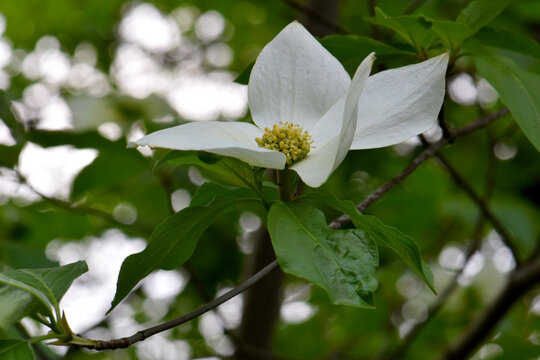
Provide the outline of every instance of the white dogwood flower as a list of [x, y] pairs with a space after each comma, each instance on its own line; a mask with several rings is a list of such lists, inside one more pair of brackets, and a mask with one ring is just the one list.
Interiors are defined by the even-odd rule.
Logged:
[[255, 166], [277, 169], [289, 168], [295, 171], [308, 186], [317, 187], [323, 184], [342, 161], [350, 149], [360, 149], [386, 146], [403, 141], [432, 127], [435, 121], [444, 96], [444, 76], [448, 59], [447, 53], [422, 63], [382, 72], [369, 78], [370, 69], [375, 58], [373, 53], [367, 56], [359, 66], [352, 80], [337, 59], [333, 56], [297, 22], [292, 22], [262, 49], [253, 67], [248, 84], [248, 100], [254, 124], [216, 121], [190, 123], [155, 132], [140, 139], [129, 145], [180, 150], [196, 150], [234, 157]]

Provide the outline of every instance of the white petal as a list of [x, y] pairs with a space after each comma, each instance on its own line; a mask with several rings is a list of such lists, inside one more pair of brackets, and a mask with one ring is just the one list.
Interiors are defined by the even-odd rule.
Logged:
[[248, 88], [248, 95], [251, 112], [254, 122], [263, 129], [281, 121], [298, 124], [308, 131], [345, 93], [349, 87], [350, 78], [339, 61], [335, 58], [301, 25], [297, 22], [293, 22], [283, 30], [268, 44], [263, 48], [256, 61], [251, 73]]
[[351, 149], [361, 149], [382, 147], [395, 144], [406, 140], [431, 128], [435, 123], [443, 101], [445, 89], [445, 76], [448, 60], [448, 53], [444, 54], [421, 63], [381, 72], [370, 77], [360, 98], [358, 109], [358, 121], [354, 138]]
[[152, 133], [134, 142], [135, 145], [178, 150], [197, 150], [237, 158], [251, 165], [267, 168], [281, 169], [285, 167], [286, 159], [285, 155], [279, 152], [258, 147], [255, 139], [262, 136], [263, 132], [257, 127], [249, 123], [232, 122], [228, 123], [216, 121], [195, 122], [177, 126]]
[[312, 135], [314, 142], [313, 149], [304, 160], [292, 165], [291, 169], [295, 170], [306, 184], [312, 187], [317, 187], [323, 184], [344, 159], [352, 143], [356, 125], [358, 100], [367, 81], [375, 57], [373, 53], [365, 58], [358, 68], [348, 91], [323, 117], [316, 125], [313, 129]]

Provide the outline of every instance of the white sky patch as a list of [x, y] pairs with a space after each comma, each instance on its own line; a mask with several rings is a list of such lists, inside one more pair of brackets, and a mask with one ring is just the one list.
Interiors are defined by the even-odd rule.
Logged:
[[257, 230], [261, 227], [262, 222], [260, 218], [255, 214], [247, 211], [242, 213], [239, 219], [239, 224], [243, 231], [246, 232], [253, 232]]
[[231, 48], [227, 44], [223, 43], [218, 43], [211, 45], [206, 49], [205, 56], [206, 61], [210, 64], [217, 67], [225, 67], [229, 66], [233, 59], [233, 52]]
[[92, 43], [84, 42], [77, 45], [74, 55], [74, 60], [79, 63], [84, 63], [89, 65], [93, 67], [97, 64], [97, 50]]
[[9, 74], [5, 71], [0, 69], [0, 89], [2, 90], [8, 90], [11, 84], [11, 78]]
[[148, 298], [156, 300], [170, 300], [172, 299], [182, 292], [188, 281], [188, 277], [186, 273], [179, 271], [173, 271], [157, 270], [146, 277], [142, 282], [142, 289], [144, 293]]
[[308, 320], [315, 314], [317, 309], [309, 303], [302, 301], [295, 301], [289, 303], [283, 304], [280, 311], [281, 317], [286, 323], [294, 324], [298, 324], [304, 322]]
[[165, 16], [156, 9], [152, 4], [146, 3], [142, 3], [131, 8], [124, 17], [119, 26], [119, 34], [126, 41], [138, 44], [143, 48], [151, 52], [162, 53], [172, 50], [180, 44], [180, 32], [173, 18], [169, 16]]
[[464, 265], [465, 260], [465, 256], [462, 250], [454, 246], [449, 246], [444, 248], [442, 252], [440, 253], [439, 258], [439, 264], [444, 268], [452, 270], [457, 270], [461, 269]]
[[189, 206], [191, 199], [191, 194], [186, 190], [182, 189], [178, 189], [171, 194], [171, 204], [174, 211], [177, 212]]
[[[22, 206], [33, 202], [39, 200], [39, 196], [26, 186], [20, 184], [17, 176], [15, 172], [6, 168], [0, 167], [0, 205], [3, 205], [9, 199], [14, 199], [19, 206]], [[5, 214], [3, 215], [7, 217], [9, 215]]]
[[396, 287], [399, 293], [403, 296], [407, 298], [411, 298], [416, 296], [420, 294], [423, 288], [423, 286], [419, 279], [414, 275], [410, 273], [405, 273], [398, 279], [396, 283]]
[[6, 124], [0, 118], [0, 144], [8, 146], [11, 146], [16, 144], [15, 140], [11, 134], [10, 130]]
[[135, 345], [137, 349], [137, 354], [141, 359], [164, 360], [187, 360], [191, 359], [191, 348], [188, 342], [180, 340], [171, 341], [166, 339], [165, 335], [159, 334]]
[[478, 92], [473, 78], [469, 74], [465, 73], [461, 73], [449, 81], [448, 87], [448, 91], [449, 95], [453, 101], [459, 104], [464, 105], [472, 105], [476, 103]]
[[[219, 306], [217, 309], [221, 317], [221, 322], [224, 327], [229, 329], [233, 329], [239, 326], [241, 321], [242, 316], [243, 302], [243, 298], [242, 294], [236, 296]], [[216, 297], [218, 297], [224, 294], [233, 289], [232, 287], [227, 287], [221, 289], [217, 292]]]
[[12, 48], [11, 43], [7, 41], [8, 40], [4, 38], [0, 38], [0, 68], [2, 68], [6, 66], [10, 63], [13, 51]]
[[111, 141], [115, 141], [119, 139], [122, 136], [123, 132], [122, 128], [116, 123], [114, 122], [107, 122], [100, 124], [98, 127], [98, 131], [100, 135], [107, 139]]
[[200, 16], [197, 20], [195, 24], [195, 32], [198, 38], [203, 41], [208, 42], [216, 40], [220, 38], [223, 33], [225, 29], [225, 21], [223, 17], [219, 12], [213, 11], [208, 11]]
[[47, 148], [43, 148], [38, 145], [31, 143], [27, 143], [20, 154], [19, 163], [19, 170], [26, 178], [29, 184], [44, 195], [61, 198], [68, 199], [73, 180], [77, 174], [97, 157], [98, 152], [93, 149], [77, 149], [67, 145]]
[[477, 84], [478, 98], [478, 102], [481, 107], [488, 108], [492, 106], [497, 102], [498, 98], [498, 93], [491, 85], [487, 80], [481, 78]]
[[214, 120], [222, 117], [226, 119], [231, 120], [244, 116], [247, 111], [247, 86], [237, 84], [232, 82], [232, 76], [221, 73], [208, 76], [193, 76], [187, 75], [180, 78], [177, 84], [167, 95], [167, 99], [173, 108], [183, 117], [201, 121]]
[[136, 221], [138, 213], [136, 208], [132, 204], [123, 202], [117, 205], [113, 210], [112, 214], [115, 220], [121, 223], [129, 225], [134, 223]]
[[512, 159], [516, 156], [518, 151], [516, 146], [511, 144], [500, 141], [497, 141], [493, 147], [493, 152], [496, 157], [500, 160], [504, 160], [503, 161]]
[[91, 237], [79, 242], [64, 242], [57, 240], [51, 242], [47, 248], [47, 255], [51, 258], [59, 261], [63, 265], [80, 260], [87, 260], [89, 271], [76, 279], [61, 301], [60, 307], [65, 311], [70, 324], [74, 332], [79, 333], [102, 321], [115, 293], [117, 277], [122, 262], [128, 255], [141, 251], [145, 246], [146, 242], [140, 238], [131, 239], [118, 230], [108, 230], [99, 238]]

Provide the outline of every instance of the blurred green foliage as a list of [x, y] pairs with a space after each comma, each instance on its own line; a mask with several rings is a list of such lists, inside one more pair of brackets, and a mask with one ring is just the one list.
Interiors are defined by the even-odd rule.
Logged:
[[[2, 0], [0, 10], [7, 23], [3, 38], [14, 48], [12, 65], [5, 67], [12, 83], [0, 97], [0, 116], [16, 141], [15, 145], [0, 145], [0, 176], [12, 177], [27, 142], [46, 148], [68, 145], [75, 149], [97, 149], [97, 157], [76, 176], [67, 198], [59, 202], [34, 196], [30, 201], [6, 186], [10, 193], [0, 193], [0, 269], [46, 268], [59, 264], [50, 255], [52, 244], [85, 243], [91, 236], [100, 237], [107, 229], [118, 228], [131, 238], [146, 238], [158, 224], [168, 232], [184, 231], [161, 221], [174, 213], [170, 198], [179, 188], [193, 195], [200, 186], [193, 165], [211, 172], [213, 167], [192, 155], [160, 163], [134, 149], [126, 149], [126, 136], [135, 129], [148, 132], [193, 120], [176, 112], [164, 96], [135, 97], [119, 89], [112, 67], [122, 41], [118, 28], [122, 17], [140, 1]], [[448, 75], [449, 83], [464, 75], [479, 92], [484, 77], [497, 89], [500, 97], [484, 104], [478, 97], [468, 104], [449, 92], [444, 107], [446, 121], [450, 127], [462, 126], [506, 104], [512, 112], [487, 128], [461, 138], [441, 151], [488, 204], [510, 232], [523, 259], [533, 253], [540, 239], [540, 98], [540, 2], [533, 0], [477, 1], [459, 15], [469, 2], [464, 0], [378, 1], [374, 19], [369, 17], [368, 1], [340, 1], [339, 18], [333, 20], [351, 34], [328, 36], [320, 41], [351, 73], [366, 55], [376, 50], [379, 70], [405, 65], [450, 49], [454, 66]], [[401, 345], [400, 334], [425, 318], [428, 306], [438, 299], [391, 250], [380, 248], [379, 288], [375, 293], [373, 310], [334, 306], [323, 289], [311, 287], [291, 275], [286, 278], [287, 290], [299, 284], [310, 289], [300, 300], [306, 301], [315, 312], [307, 321], [295, 323], [281, 319], [275, 335], [274, 352], [286, 359], [382, 359]], [[456, 270], [446, 267], [442, 258], [449, 246], [465, 250], [474, 232], [481, 212], [443, 168], [432, 158], [367, 211], [415, 240], [425, 261], [433, 268], [436, 289], [441, 292]], [[21, 62], [44, 36], [54, 36], [71, 60], [80, 44], [91, 44], [97, 53], [96, 68], [106, 75], [112, 90], [103, 96], [92, 96], [88, 91], [62, 85], [47, 85], [70, 106], [73, 116], [73, 130], [37, 129], [32, 119], [12, 114], [11, 101], [22, 101], [30, 85], [45, 82], [39, 78], [29, 78], [20, 70]], [[222, 36], [207, 43], [198, 40], [192, 24], [182, 31], [183, 44], [194, 52], [216, 43], [228, 45], [234, 55], [225, 70], [202, 59], [198, 64], [200, 73], [228, 70], [237, 76], [253, 63], [259, 50], [290, 21], [308, 16], [291, 8], [285, 1], [208, 0], [193, 2], [161, 0], [147, 2], [164, 14], [174, 14], [175, 9], [190, 9], [194, 21], [209, 11], [218, 11], [226, 22]], [[219, 290], [239, 283], [246, 258], [241, 239], [247, 236], [239, 223], [243, 211], [232, 205], [228, 212], [196, 214], [203, 232], [207, 221], [215, 220], [204, 232], [184, 270], [190, 279], [182, 293], [166, 303], [161, 320], [168, 320], [188, 312], [215, 297]], [[481, 227], [481, 263], [479, 272], [463, 278], [454, 294], [399, 359], [434, 359], [467, 329], [472, 320], [490, 303], [508, 274], [497, 264], [497, 242], [491, 225], [485, 221]], [[402, 170], [423, 148], [417, 142], [395, 147], [352, 152], [317, 193], [330, 193], [357, 203]], [[540, 353], [540, 293], [537, 287], [517, 302], [484, 343], [488, 344], [473, 359], [536, 359]], [[200, 318], [167, 333], [167, 339], [188, 341], [192, 358], [215, 355], [217, 347], [202, 335]], [[72, 348], [64, 357], [68, 359], [100, 359], [153, 358], [136, 347], [101, 354]], [[145, 312], [146, 292], [137, 289], [123, 301], [131, 306], [131, 319], [141, 328], [157, 321]], [[31, 354], [26, 341], [0, 340], [0, 347], [13, 346], [15, 359]], [[175, 58], [170, 53], [149, 54], [165, 70], [175, 67]], [[121, 135], [111, 141], [97, 130], [104, 123], [116, 123]], [[116, 213], [120, 203], [136, 209], [136, 219], [126, 220]], [[27, 335], [18, 327], [0, 330], [0, 338], [23, 338]], [[60, 358], [42, 344], [33, 347], [37, 358], [50, 359]], [[152, 268], [172, 269], [186, 259], [177, 258]], [[114, 319], [96, 320], [96, 328], [111, 329]], [[327, 221], [342, 214], [331, 207], [323, 208]], [[403, 14], [410, 4], [420, 3], [412, 14]], [[247, 112], [238, 121], [251, 121]], [[262, 217], [262, 209], [249, 209]]]

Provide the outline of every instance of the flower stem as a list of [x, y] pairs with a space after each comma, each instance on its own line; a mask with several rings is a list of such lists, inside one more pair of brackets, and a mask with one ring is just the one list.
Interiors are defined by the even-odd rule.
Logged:
[[280, 201], [289, 201], [291, 198], [291, 175], [290, 170], [286, 169], [284, 170], [277, 170], [277, 174], [278, 196]]

